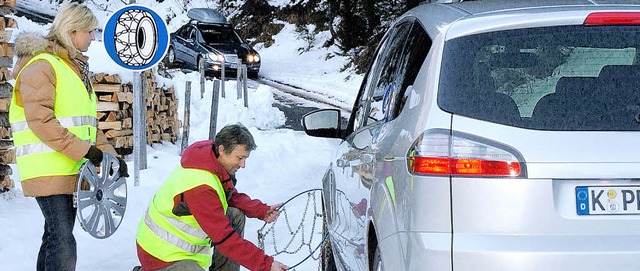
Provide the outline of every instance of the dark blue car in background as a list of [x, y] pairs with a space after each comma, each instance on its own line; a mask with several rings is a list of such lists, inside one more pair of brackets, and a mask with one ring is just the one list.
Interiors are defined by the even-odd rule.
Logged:
[[250, 78], [257, 78], [260, 69], [261, 59], [257, 51], [247, 44], [221, 14], [214, 10], [203, 8], [190, 9], [187, 15], [191, 20], [170, 35], [170, 43], [165, 60], [168, 67], [182, 67], [197, 70], [202, 66], [207, 74], [219, 75], [222, 69], [222, 63], [224, 63], [226, 74], [238, 72], [238, 59], [247, 66], [247, 73]]

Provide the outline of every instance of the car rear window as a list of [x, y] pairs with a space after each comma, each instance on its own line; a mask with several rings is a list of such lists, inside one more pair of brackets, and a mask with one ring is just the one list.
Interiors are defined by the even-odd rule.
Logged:
[[525, 128], [544, 130], [581, 131], [635, 131], [640, 129], [640, 26], [563, 26], [503, 31], [479, 34], [449, 40], [445, 45], [438, 96], [438, 104], [443, 110], [459, 115], [491, 122]]

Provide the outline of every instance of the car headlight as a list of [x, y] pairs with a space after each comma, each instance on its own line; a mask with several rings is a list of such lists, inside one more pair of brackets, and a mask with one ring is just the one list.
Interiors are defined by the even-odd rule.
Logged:
[[223, 55], [219, 55], [215, 53], [208, 53], [208, 56], [211, 60], [216, 61], [222, 62], [224, 61], [224, 57]]
[[248, 55], [247, 56], [247, 61], [248, 63], [259, 62], [260, 60], [260, 56], [257, 54], [254, 55], [250, 54]]

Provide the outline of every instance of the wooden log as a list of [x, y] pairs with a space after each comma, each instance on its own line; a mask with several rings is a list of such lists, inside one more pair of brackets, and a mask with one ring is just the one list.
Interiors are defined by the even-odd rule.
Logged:
[[132, 120], [132, 118], [124, 118], [126, 119], [122, 119], [122, 127], [126, 129], [129, 129], [133, 127]]
[[12, 137], [11, 131], [10, 127], [4, 127], [0, 126], [0, 139], [11, 139]]
[[113, 75], [105, 73], [97, 73], [93, 75], [92, 81], [93, 83], [97, 83], [116, 84], [121, 84], [122, 82], [121, 77], [117, 74], [113, 74]]
[[[8, 43], [9, 42], [12, 35], [13, 30], [8, 30], [4, 29], [6, 30], [0, 30], [0, 42], [4, 43]], [[6, 66], [10, 66], [12, 65], [8, 65]]]
[[[12, 14], [16, 13], [15, 9], [10, 6], [0, 6], [0, 16], [12, 15]], [[11, 0], [14, 2], [15, 4], [15, 0]]]
[[3, 82], [5, 83], [0, 83], [0, 98], [9, 98], [9, 100], [12, 96], [12, 93], [13, 85], [7, 82]]
[[[0, 57], [0, 66], [3, 67], [12, 67], [13, 63], [13, 58], [11, 57], [4, 56]], [[0, 41], [1, 42], [7, 42], [5, 41]], [[2, 32], [1, 30], [0, 32]]]
[[105, 132], [105, 136], [108, 138], [114, 138], [118, 137], [129, 136], [133, 134], [133, 130], [131, 129], [125, 129], [123, 130], [109, 130]]
[[10, 166], [6, 165], [0, 164], [0, 176], [2, 176], [11, 175], [13, 172]]
[[9, 108], [9, 107], [11, 100], [10, 98], [0, 98], [0, 112], [8, 112]]
[[117, 113], [113, 111], [111, 111], [111, 113], [110, 111], [105, 119], [105, 121], [110, 122], [116, 121], [120, 118], [117, 117]]
[[92, 82], [93, 84], [98, 83], [102, 83], [104, 79], [104, 75], [105, 76], [107, 75], [104, 73], [94, 73], [92, 77]]
[[119, 106], [117, 102], [98, 102], [97, 105], [97, 111], [117, 111], [119, 110]]
[[[4, 140], [0, 140], [0, 150], [4, 150], [8, 149], [13, 148], [13, 141], [9, 139], [10, 140], [2, 139]], [[0, 174], [1, 176], [1, 171]]]
[[127, 147], [127, 142], [128, 144], [126, 137], [116, 137], [115, 139], [115, 143], [114, 147], [116, 148], [120, 148]]
[[4, 164], [15, 164], [15, 149], [11, 148], [13, 149], [0, 150], [0, 162], [2, 162]]
[[119, 121], [102, 121], [104, 122], [99, 122], [98, 127], [100, 129], [105, 130], [112, 129], [117, 130], [121, 130], [122, 128], [122, 123]]
[[16, 0], [4, 0], [3, 4], [4, 6], [13, 7], [16, 5]]
[[[10, 71], [8, 67], [0, 67], [0, 71], [1, 75], [3, 81], [6, 81], [14, 79], [12, 75], [11, 74], [11, 69]], [[11, 56], [9, 57], [12, 57], [13, 52], [11, 50]]]
[[118, 92], [114, 94], [117, 96], [117, 101], [120, 102], [128, 102], [126, 103], [132, 104], [133, 102], [133, 93], [129, 92]]
[[[0, 56], [2, 56], [12, 58], [13, 56], [13, 50], [10, 45], [6, 43], [2, 43], [1, 45], [0, 43]], [[8, 68], [4, 67], [4, 68], [8, 70]], [[0, 22], [2, 21], [1, 19]], [[10, 77], [9, 75], [8, 77]]]
[[112, 102], [112, 96], [114, 96], [110, 94], [108, 95], [98, 95], [98, 101], [111, 102]]
[[8, 112], [0, 112], [0, 126], [5, 127], [10, 127], [9, 119], [9, 115]]
[[121, 84], [122, 82], [121, 77], [119, 75], [115, 74], [116, 75], [109, 75], [105, 77], [105, 79], [107, 82]]
[[14, 181], [7, 175], [3, 175], [5, 176], [0, 176], [0, 193], [8, 191], [14, 188], [15, 186]]
[[97, 84], [93, 84], [94, 91], [96, 92], [111, 93], [118, 92], [122, 91], [122, 86], [119, 84], [113, 84], [99, 83], [95, 83]]
[[5, 22], [5, 26], [8, 28], [18, 28], [18, 25], [16, 20], [12, 18], [6, 17], [4, 18]]

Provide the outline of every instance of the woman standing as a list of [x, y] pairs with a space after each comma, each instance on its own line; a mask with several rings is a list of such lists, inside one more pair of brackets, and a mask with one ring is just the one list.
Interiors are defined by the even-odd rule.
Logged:
[[[97, 106], [96, 97], [91, 84], [87, 57], [82, 54], [87, 51], [91, 43], [95, 38], [93, 31], [98, 24], [97, 18], [86, 6], [76, 3], [70, 3], [60, 9], [46, 37], [36, 34], [22, 34], [16, 39], [15, 50], [19, 57], [12, 74], [16, 79], [9, 115], [16, 149], [16, 161], [24, 195], [35, 197], [45, 219], [44, 232], [37, 262], [37, 270], [75, 270], [77, 258], [76, 243], [73, 233], [77, 209], [73, 207], [73, 193], [77, 186], [78, 170], [84, 161], [89, 160], [96, 166], [102, 161], [102, 150], [115, 154], [115, 150], [108, 143], [104, 135], [97, 127]], [[128, 177], [126, 163], [118, 157], [120, 163], [119, 174]]]

